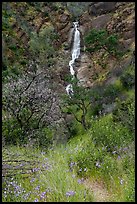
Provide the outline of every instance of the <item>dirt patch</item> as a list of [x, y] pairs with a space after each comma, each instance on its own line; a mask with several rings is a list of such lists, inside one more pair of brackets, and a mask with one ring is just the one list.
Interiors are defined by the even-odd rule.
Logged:
[[111, 196], [107, 190], [104, 186], [103, 182], [100, 182], [93, 180], [86, 179], [84, 182], [84, 185], [90, 189], [93, 193], [94, 197], [94, 202], [110, 202], [111, 200], [110, 196], [111, 198]]

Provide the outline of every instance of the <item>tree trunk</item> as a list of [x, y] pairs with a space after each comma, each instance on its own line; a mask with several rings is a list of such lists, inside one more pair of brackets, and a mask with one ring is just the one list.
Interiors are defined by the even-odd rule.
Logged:
[[89, 129], [87, 127], [85, 115], [82, 115], [81, 120], [83, 126], [85, 130]]

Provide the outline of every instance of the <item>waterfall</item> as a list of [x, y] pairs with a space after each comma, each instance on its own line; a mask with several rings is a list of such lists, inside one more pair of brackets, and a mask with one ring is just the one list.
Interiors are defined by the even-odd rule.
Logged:
[[[78, 29], [78, 22], [73, 22], [74, 26], [74, 39], [72, 52], [71, 55], [72, 53], [72, 58], [69, 63], [70, 71], [70, 72], [73, 77], [74, 80], [74, 78], [75, 72], [73, 68], [73, 63], [74, 65], [75, 59], [77, 59], [79, 57], [80, 53], [80, 33]], [[69, 95], [73, 94], [73, 89], [72, 84], [68, 84], [70, 85], [67, 85], [66, 90], [68, 94]]]

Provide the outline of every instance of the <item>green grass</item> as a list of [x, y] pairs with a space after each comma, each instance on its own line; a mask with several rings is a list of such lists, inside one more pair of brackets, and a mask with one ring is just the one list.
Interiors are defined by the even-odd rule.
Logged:
[[[134, 201], [134, 179], [135, 177], [134, 172], [135, 162], [134, 164], [135, 159], [134, 154], [135, 150], [134, 143], [134, 138], [131, 132], [124, 126], [120, 124], [116, 123], [112, 121], [112, 115], [110, 114], [97, 119], [92, 121], [92, 127], [87, 134], [89, 138], [82, 145], [81, 149], [76, 156], [75, 160], [77, 163], [77, 171], [78, 175], [82, 177], [93, 178], [97, 180], [104, 180], [105, 186], [110, 192], [112, 196], [112, 201]], [[86, 167], [87, 171], [85, 173], [84, 170]], [[79, 169], [83, 169], [80, 171], [79, 173]]]
[[[112, 121], [112, 117], [111, 114], [92, 120], [92, 127], [87, 132], [81, 129], [77, 131], [77, 136], [71, 137], [66, 145], [59, 145], [54, 147], [47, 152], [47, 150], [33, 147], [9, 146], [3, 148], [3, 162], [4, 163], [15, 167], [7, 172], [9, 176], [4, 177], [5, 182], [3, 184], [3, 202], [32, 202], [36, 201], [43, 202], [92, 202], [97, 200], [93, 193], [83, 182], [79, 182], [81, 178], [92, 180], [102, 181], [105, 187], [108, 191], [110, 195], [110, 201], [117, 202], [129, 201], [133, 202], [135, 198], [134, 185], [135, 176], [134, 173], [134, 141], [132, 137], [130, 138], [128, 133], [119, 126], [119, 124], [115, 124], [115, 130]], [[23, 169], [25, 168], [32, 169], [22, 174], [22, 170], [16, 170], [20, 164], [24, 164]], [[14, 160], [25, 160], [20, 163]], [[116, 145], [116, 149], [110, 148]], [[4, 162], [5, 160], [9, 160], [11, 162]], [[97, 166], [97, 162], [101, 165], [102, 166]], [[126, 143], [122, 143], [124, 137], [125, 142]], [[122, 140], [118, 137], [123, 137]], [[27, 163], [24, 161], [30, 161]], [[65, 194], [71, 194], [71, 196]], [[109, 146], [106, 145], [107, 142]]]
[[[92, 192], [88, 192], [84, 185], [78, 183], [78, 178], [74, 171], [70, 171], [68, 163], [68, 159], [72, 153], [69, 149], [66, 149], [62, 146], [58, 147], [46, 154], [41, 153], [39, 149], [29, 149], [18, 147], [10, 146], [7, 150], [3, 149], [3, 160], [7, 160], [6, 157], [8, 154], [8, 159], [15, 160], [18, 153], [18, 160], [28, 160], [32, 161], [37, 160], [41, 163], [38, 165], [36, 164], [32, 167], [29, 168], [40, 168], [40, 170], [33, 174], [17, 174], [13, 179], [18, 185], [21, 184], [21, 188], [25, 189], [25, 192], [22, 192], [20, 196], [15, 196], [13, 192], [17, 194], [13, 188], [12, 184], [8, 182], [9, 188], [3, 191], [7, 192], [7, 197], [3, 197], [3, 201], [9, 202], [13, 201], [15, 202], [19, 202], [23, 201], [30, 202], [34, 201], [36, 199], [41, 202], [43, 201], [52, 202], [65, 202], [92, 201], [93, 197]], [[71, 196], [66, 196], [66, 193], [72, 190], [75, 194]], [[42, 166], [44, 165], [50, 168], [42, 172], [42, 167]], [[41, 199], [41, 194], [46, 191], [46, 196]], [[24, 201], [24, 196], [28, 194], [30, 195]], [[34, 178], [36, 180], [33, 182], [29, 182]], [[8, 185], [3, 184], [4, 188]], [[15, 169], [11, 174], [15, 173]], [[40, 186], [40, 188], [37, 187]], [[13, 161], [12, 164], [13, 166]], [[14, 181], [9, 181], [12, 182]]]

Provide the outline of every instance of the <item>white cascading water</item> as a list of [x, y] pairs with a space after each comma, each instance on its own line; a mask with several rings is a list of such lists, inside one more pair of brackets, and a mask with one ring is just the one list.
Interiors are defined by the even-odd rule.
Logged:
[[[72, 52], [72, 60], [69, 62], [70, 72], [74, 79], [75, 72], [72, 65], [74, 64], [76, 58], [77, 59], [79, 57], [80, 53], [80, 33], [78, 29], [77, 30], [78, 24], [78, 22], [73, 22], [74, 26], [74, 33], [75, 31], [74, 36], [74, 40]], [[73, 89], [72, 84], [68, 84], [70, 85], [67, 85], [66, 90], [68, 94], [69, 95], [73, 94]]]

